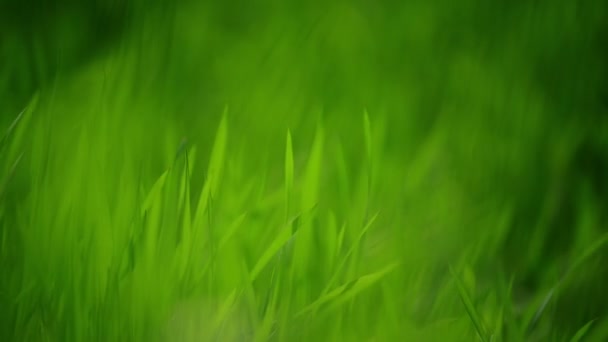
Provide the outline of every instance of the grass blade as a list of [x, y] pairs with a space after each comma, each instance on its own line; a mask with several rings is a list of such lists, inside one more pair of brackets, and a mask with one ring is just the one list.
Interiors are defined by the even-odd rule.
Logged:
[[168, 174], [168, 169], [159, 177], [152, 187], [143, 203], [141, 210], [141, 215], [144, 216], [146, 212], [150, 209], [155, 200], [161, 195], [165, 182], [166, 178]]
[[217, 192], [224, 163], [227, 140], [228, 129], [227, 124], [227, 107], [218, 127], [209, 163], [207, 178], [200, 195], [194, 219], [194, 227], [200, 227], [203, 221], [204, 216], [207, 211], [210, 199], [214, 198]]
[[301, 316], [308, 313], [317, 311], [323, 306], [327, 304], [326, 309], [330, 311], [335, 309], [346, 302], [352, 299], [364, 290], [378, 282], [389, 273], [400, 265], [397, 263], [393, 263], [378, 271], [362, 276], [338, 287], [331, 291], [323, 295], [314, 302], [306, 307], [296, 314], [296, 316]]
[[209, 164], [208, 177], [210, 184], [210, 194], [212, 198], [216, 196], [219, 185], [223, 169], [226, 151], [227, 139], [228, 132], [227, 115], [228, 108], [226, 107], [218, 128], [217, 131], [211, 156]]
[[571, 342], [577, 342], [581, 340], [587, 333], [594, 322], [596, 320], [591, 320], [578, 330], [575, 335], [574, 335], [570, 341]]
[[284, 245], [294, 236], [297, 231], [293, 231], [289, 228], [294, 221], [297, 220], [297, 216], [287, 225], [280, 229], [277, 235], [268, 248], [264, 252], [250, 272], [250, 281], [252, 282], [258, 277], [260, 273], [269, 262], [273, 256], [277, 254]]
[[364, 138], [366, 153], [368, 168], [370, 164], [371, 166], [372, 152], [372, 142], [371, 125], [369, 115], [366, 109], [364, 112]]
[[479, 336], [483, 342], [488, 342], [489, 340], [487, 330], [480, 318], [479, 314], [476, 309], [471, 298], [461, 280], [459, 276], [454, 272], [453, 268], [449, 267], [452, 275], [456, 281], [457, 288], [461, 299], [470, 318], [474, 325], [477, 332]]
[[[358, 236], [356, 241], [352, 244], [346, 253], [343, 257], [341, 262], [338, 266], [334, 271], [332, 277], [328, 283], [323, 293], [327, 293], [337, 280], [350, 256], [355, 250], [365, 235], [377, 218], [379, 214], [377, 212], [368, 222], [363, 228]], [[345, 227], [343, 227], [338, 237], [338, 241], [341, 246], [343, 239], [344, 235]]]
[[2, 199], [7, 186], [8, 186], [8, 183], [13, 175], [15, 171], [23, 156], [22, 152], [17, 158], [10, 168], [7, 175], [4, 178], [0, 184], [0, 199]]
[[29, 118], [31, 113], [36, 109], [38, 102], [39, 96], [37, 92], [32, 98], [28, 104], [25, 109], [23, 109], [11, 123], [0, 141], [0, 147], [3, 147], [7, 143], [8, 139], [12, 132], [16, 130], [17, 127], [20, 122], [25, 122]]
[[291, 196], [292, 191], [293, 187], [294, 177], [294, 165], [293, 154], [292, 139], [290, 131], [288, 129], [286, 141], [285, 158], [285, 221], [287, 221], [290, 214]]

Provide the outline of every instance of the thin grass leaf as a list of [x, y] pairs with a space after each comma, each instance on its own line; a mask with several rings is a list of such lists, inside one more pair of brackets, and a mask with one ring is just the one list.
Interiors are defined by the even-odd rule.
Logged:
[[478, 334], [482, 341], [486, 342], [490, 341], [488, 331], [484, 325], [477, 310], [476, 309], [470, 296], [468, 292], [462, 282], [460, 278], [454, 271], [452, 267], [450, 268], [452, 275], [456, 281], [457, 288], [461, 299], [470, 318], [473, 323]]
[[189, 142], [187, 138], [185, 136], [180, 142], [180, 143], [175, 153], [175, 160], [177, 161], [179, 158], [187, 153], [189, 153]]
[[524, 319], [525, 327], [525, 331], [531, 333], [534, 329], [551, 301], [554, 297], [557, 289], [559, 285], [559, 282], [557, 285], [553, 286], [543, 298], [539, 305], [537, 309], [533, 311], [531, 311], [526, 315]]
[[575, 335], [571, 338], [570, 342], [579, 342], [588, 332], [595, 320], [591, 320], [578, 330]]
[[[373, 224], [380, 213], [376, 213], [368, 222], [363, 228], [358, 236], [356, 240], [350, 247], [343, 257], [340, 263], [333, 273], [332, 277], [326, 286], [323, 292], [325, 294], [334, 285], [341, 273], [349, 258], [353, 253], [367, 232]], [[344, 226], [338, 237], [338, 242], [340, 246], [343, 240], [345, 228]]]
[[373, 173], [372, 144], [372, 140], [371, 125], [368, 112], [365, 109], [364, 116], [364, 137], [366, 153], [367, 184], [367, 192], [365, 202], [365, 207], [364, 218], [367, 219], [369, 214], [370, 201], [372, 189], [373, 177]]
[[318, 194], [321, 178], [321, 172], [323, 159], [324, 139], [324, 132], [323, 128], [320, 124], [314, 139], [312, 148], [306, 168], [303, 184], [302, 199], [302, 208], [307, 209], [316, 205], [318, 198]]
[[243, 223], [248, 214], [244, 213], [235, 219], [235, 221], [226, 229], [226, 233], [223, 235], [218, 244], [218, 249], [222, 249], [234, 235], [238, 229]]
[[7, 175], [4, 178], [0, 184], [0, 198], [1, 200], [4, 196], [4, 192], [5, 192], [9, 182], [13, 175], [23, 156], [22, 152], [17, 158], [10, 168]]
[[291, 198], [293, 189], [294, 177], [294, 165], [293, 154], [292, 139], [290, 131], [288, 130], [286, 139], [285, 160], [285, 220], [287, 220], [290, 214]]
[[337, 174], [337, 179], [340, 198], [340, 202], [344, 203], [348, 203], [351, 199], [350, 178], [348, 164], [345, 154], [343, 145], [339, 143], [336, 148], [335, 152], [334, 161], [335, 162], [334, 166], [336, 170]]
[[208, 177], [210, 184], [210, 194], [213, 198], [216, 196], [219, 186], [225, 161], [226, 148], [227, 142], [228, 128], [227, 117], [228, 107], [226, 107], [218, 128], [217, 131], [213, 148], [209, 164]]
[[289, 224], [280, 229], [277, 235], [270, 245], [264, 252], [250, 272], [250, 282], [253, 282], [258, 277], [260, 273], [269, 262], [281, 249], [298, 231], [293, 231], [289, 228], [295, 220], [301, 216], [299, 215], [290, 221]]
[[186, 154], [186, 163], [181, 182], [182, 190], [180, 190], [180, 202], [184, 202], [183, 208], [178, 208], [182, 215], [181, 224], [181, 235], [178, 240], [179, 248], [176, 254], [180, 256], [178, 275], [179, 279], [183, 279], [186, 274], [191, 255], [191, 250], [193, 245], [192, 232], [192, 225], [190, 195], [190, 168], [188, 154]]
[[275, 266], [271, 279], [270, 286], [268, 290], [266, 302], [264, 305], [262, 322], [255, 335], [254, 341], [268, 341], [272, 335], [277, 318], [277, 306], [279, 295], [279, 284], [280, 280], [276, 273], [280, 273], [280, 269]]
[[544, 297], [535, 311], [529, 311], [524, 320], [524, 330], [529, 333], [533, 330], [551, 301], [555, 297], [555, 293], [567, 285], [568, 280], [575, 274], [574, 271], [580, 267], [583, 263], [600, 249], [608, 242], [608, 234], [604, 234], [584, 251], [573, 263], [566, 273], [548, 292]]
[[275, 309], [271, 306], [270, 310], [267, 311], [262, 320], [261, 324], [257, 328], [253, 341], [260, 342], [265, 341], [269, 341], [272, 334], [273, 326], [276, 320], [276, 314]]
[[[0, 225], [0, 229], [2, 233], [2, 238], [0, 244], [0, 260], [4, 260], [2, 259], [7, 256], [3, 253], [5, 253], [7, 246], [8, 234], [8, 230], [7, 230], [5, 225]], [[3, 209], [0, 209], [0, 222], [3, 222], [4, 217], [4, 213], [5, 214]]]
[[337, 251], [336, 250], [338, 235], [337, 220], [335, 214], [332, 212], [330, 212], [327, 218], [326, 228], [321, 231], [322, 236], [323, 240], [322, 242], [325, 252], [327, 263], [326, 267], [329, 269], [333, 269], [335, 267]]
[[369, 115], [366, 109], [364, 112], [363, 118], [364, 128], [364, 138], [366, 153], [368, 168], [371, 163], [372, 157], [372, 142], [371, 125]]
[[4, 134], [0, 142], [0, 148], [4, 147], [8, 143], [8, 139], [12, 132], [15, 131], [17, 127], [20, 122], [24, 122], [25, 123], [32, 113], [37, 107], [39, 99], [39, 94], [35, 93], [31, 100], [27, 105], [17, 116], [11, 123]]
[[591, 245], [576, 259], [572, 265], [569, 270], [569, 274], [570, 274], [579, 267], [590, 257], [606, 244], [608, 241], [608, 232], [599, 238]]
[[224, 113], [224, 114], [218, 127], [208, 167], [207, 177], [199, 198], [194, 220], [194, 226], [199, 227], [203, 222], [206, 212], [207, 212], [210, 199], [216, 196], [224, 163], [226, 146], [227, 144], [227, 106]]
[[608, 322], [606, 319], [598, 320], [594, 320], [593, 329], [586, 331], [585, 336], [588, 341], [604, 341], [608, 340]]
[[225, 320], [226, 320], [235, 304], [238, 297], [237, 290], [233, 289], [230, 293], [224, 300], [216, 312], [211, 328], [212, 331], [217, 331]]
[[[319, 123], [304, 175], [302, 186], [300, 205], [300, 210], [308, 210], [317, 206], [321, 180], [324, 146], [324, 131], [323, 126]], [[292, 231], [299, 228], [298, 239], [294, 241], [293, 262], [290, 272], [290, 277], [297, 282], [307, 278], [310, 274], [316, 263], [315, 240], [317, 232], [314, 231], [312, 222], [300, 224], [300, 228], [292, 227]], [[296, 306], [303, 305], [309, 301], [310, 291], [310, 287], [304, 287], [295, 293], [294, 304]]]
[[339, 296], [336, 300], [330, 303], [327, 310], [331, 311], [335, 309], [339, 306], [354, 298], [360, 293], [364, 290], [372, 286], [377, 283], [381, 280], [387, 275], [398, 267], [400, 264], [396, 262], [389, 265], [379, 271], [372, 273], [366, 275], [361, 277], [354, 282], [349, 283], [344, 293]]
[[344, 243], [345, 231], [346, 233], [347, 228], [346, 223], [343, 223], [339, 230], [337, 238], [336, 246], [335, 251], [336, 255], [339, 255], [342, 250]]
[[303, 309], [296, 314], [296, 318], [308, 313], [316, 313], [321, 307], [326, 306], [326, 311], [332, 311], [355, 297], [364, 290], [375, 284], [383, 278], [389, 273], [399, 266], [399, 263], [393, 263], [378, 271], [362, 276], [338, 287], [330, 291], [323, 295], [314, 302]]
[[321, 306], [337, 297], [341, 294], [345, 292], [348, 287], [350, 283], [348, 283], [343, 285], [339, 286], [323, 295], [318, 299], [314, 302], [303, 309], [296, 314], [296, 318], [297, 317], [301, 316], [310, 312], [316, 312]]
[[153, 202], [157, 200], [160, 196], [165, 183], [165, 181], [169, 171], [167, 170], [159, 177], [150, 190], [148, 195], [144, 201], [141, 210], [141, 214], [143, 218], [144, 214], [151, 208]]
[[19, 122], [22, 118], [26, 110], [24, 108], [24, 110], [20, 112], [17, 116], [12, 122], [7, 129], [5, 133], [0, 141], [0, 145], [2, 145], [6, 144], [11, 133], [15, 128]]

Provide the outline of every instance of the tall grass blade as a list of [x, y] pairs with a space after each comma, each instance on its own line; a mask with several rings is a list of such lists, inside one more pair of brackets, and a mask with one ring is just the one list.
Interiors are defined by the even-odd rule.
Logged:
[[285, 218], [286, 222], [289, 217], [290, 213], [291, 200], [293, 188], [294, 180], [294, 165], [293, 152], [291, 132], [288, 130], [286, 139], [285, 160]]
[[288, 225], [285, 226], [280, 229], [277, 235], [258, 260], [255, 265], [251, 270], [249, 278], [252, 283], [258, 277], [260, 273], [273, 257], [280, 251], [282, 247], [286, 245], [289, 240], [294, 237], [297, 231], [293, 231], [289, 228], [293, 222], [297, 220], [301, 216], [299, 215], [290, 221]]
[[462, 302], [464, 304], [466, 311], [474, 326], [479, 336], [483, 342], [488, 342], [490, 341], [488, 332], [482, 321], [480, 316], [474, 305], [472, 300], [469, 294], [461, 280], [459, 276], [455, 272], [451, 266], [450, 268], [452, 275], [455, 280], [458, 292]]
[[220, 183], [221, 174], [223, 169], [227, 142], [228, 127], [227, 126], [227, 106], [218, 127], [208, 167], [207, 177], [199, 198], [197, 208], [195, 212], [194, 222], [193, 227], [201, 227], [202, 224], [209, 205], [209, 201], [217, 195], [217, 191]]

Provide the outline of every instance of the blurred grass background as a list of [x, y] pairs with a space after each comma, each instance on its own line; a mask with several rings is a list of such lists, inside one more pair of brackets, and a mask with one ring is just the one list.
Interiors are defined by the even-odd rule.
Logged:
[[1, 141], [0, 236], [0, 339], [4, 341], [66, 341], [159, 340], [176, 341], [325, 340], [348, 341], [528, 341], [605, 340], [608, 335], [606, 276], [608, 141], [608, 5], [601, 1], [290, 1], [148, 1], [2, 0], [0, 7], [0, 115]]

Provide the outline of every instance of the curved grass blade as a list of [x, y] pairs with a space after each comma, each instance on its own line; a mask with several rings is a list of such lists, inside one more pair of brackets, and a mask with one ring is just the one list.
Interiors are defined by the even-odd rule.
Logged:
[[594, 322], [596, 320], [591, 320], [578, 330], [575, 335], [574, 335], [570, 341], [571, 342], [579, 342], [587, 333]]
[[222, 249], [242, 224], [247, 216], [247, 213], [244, 213], [239, 216], [236, 219], [227, 229], [225, 234], [223, 235], [218, 244], [218, 249]]
[[275, 254], [276, 255], [280, 250], [283, 246], [287, 244], [290, 239], [295, 236], [298, 230], [293, 230], [288, 228], [301, 216], [299, 215], [294, 218], [285, 226], [279, 231], [277, 236], [266, 250], [258, 260], [250, 273], [250, 281], [252, 282], [258, 277], [260, 273], [269, 262]]
[[7, 142], [9, 137], [13, 131], [16, 131], [17, 127], [20, 122], [25, 122], [29, 118], [31, 113], [36, 109], [38, 102], [39, 96], [37, 92], [32, 98], [28, 104], [17, 116], [11, 123], [0, 141], [0, 147], [4, 147]]
[[601, 248], [608, 242], [608, 232], [599, 238], [582, 253], [574, 262], [570, 268], [569, 273], [570, 274], [588, 259], [592, 255]]
[[457, 288], [461, 299], [470, 318], [473, 323], [478, 334], [482, 341], [486, 342], [490, 341], [489, 337], [488, 331], [481, 320], [480, 316], [476, 309], [470, 296], [464, 286], [459, 276], [455, 272], [451, 266], [450, 271], [452, 275], [456, 281]]
[[550, 302], [554, 298], [557, 291], [564, 287], [567, 287], [568, 280], [573, 276], [575, 270], [579, 268], [584, 262], [599, 250], [608, 242], [608, 233], [603, 235], [599, 238], [591, 245], [574, 261], [572, 265], [559, 281], [551, 288], [540, 304], [537, 310], [533, 312], [530, 312], [529, 316], [526, 320], [525, 330], [529, 332], [533, 330]]
[[352, 299], [364, 290], [378, 282], [389, 273], [400, 265], [397, 263], [393, 263], [378, 271], [362, 276], [338, 287], [331, 291], [323, 295], [314, 302], [306, 307], [296, 314], [296, 317], [309, 313], [314, 313], [324, 306], [326, 311], [334, 310], [346, 302]]
[[15, 171], [23, 156], [22, 152], [17, 158], [10, 168], [7, 175], [4, 178], [0, 184], [0, 199], [3, 198], [5, 190], [8, 185], [9, 181], [12, 177]]
[[[333, 275], [322, 294], [328, 293], [329, 289], [334, 285], [350, 256], [360, 244], [362, 239], [375, 221], [380, 213], [376, 213], [368, 222], [363, 228], [360, 233], [356, 240], [350, 247], [346, 253], [343, 257], [338, 267], [334, 270]], [[345, 227], [343, 227], [339, 234], [338, 239], [339, 244], [341, 245], [344, 237]]]

